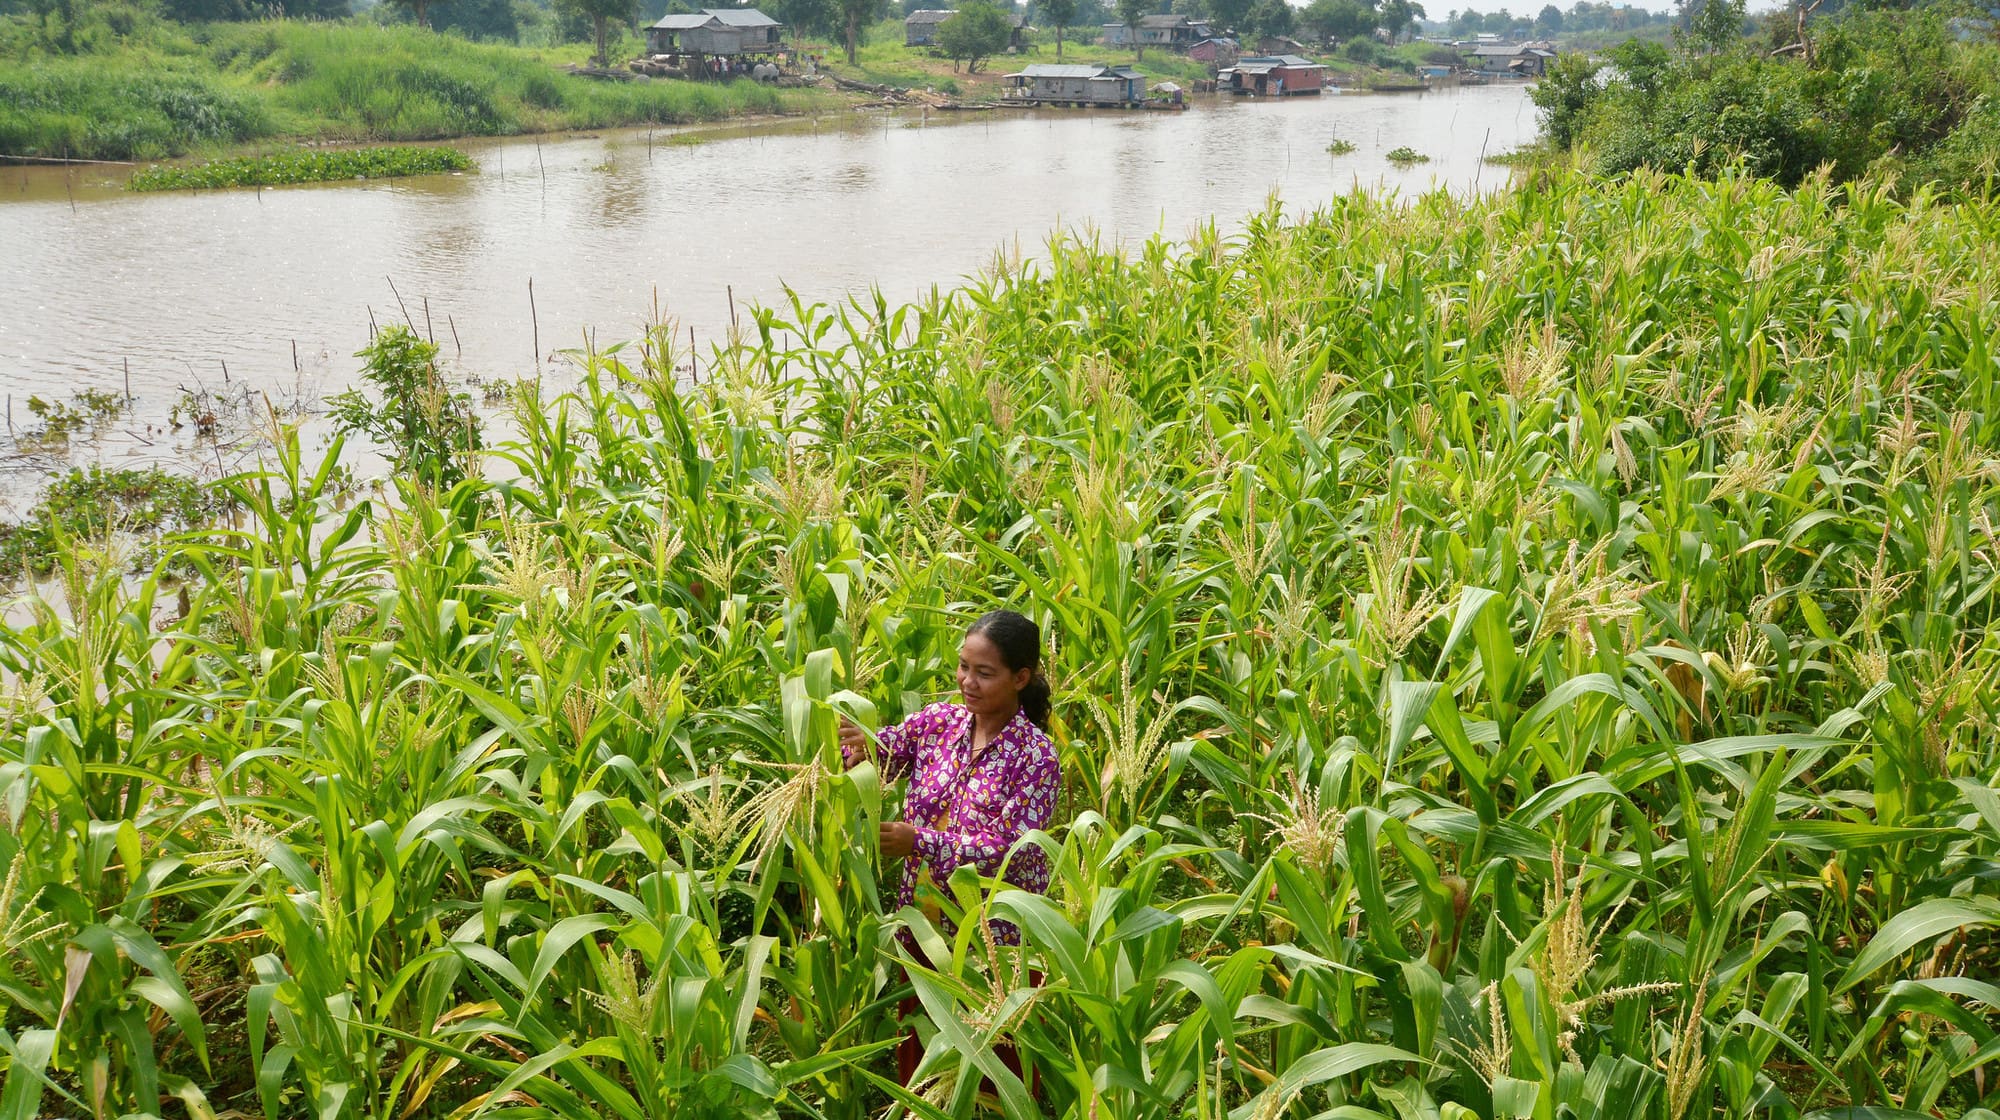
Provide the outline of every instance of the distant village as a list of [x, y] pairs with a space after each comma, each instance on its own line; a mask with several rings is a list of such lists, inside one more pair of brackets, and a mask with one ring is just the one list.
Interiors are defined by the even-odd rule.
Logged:
[[[1131, 23], [1104, 23], [1095, 43], [1110, 51], [1163, 51], [1206, 65], [1210, 76], [1190, 89], [1172, 81], [1153, 84], [1135, 66], [1112, 62], [1034, 62], [1004, 74], [1001, 104], [1016, 107], [1048, 106], [1171, 109], [1185, 108], [1188, 93], [1206, 92], [1255, 98], [1313, 96], [1340, 89], [1328, 78], [1329, 66], [1312, 56], [1337, 44], [1307, 44], [1288, 36], [1263, 36], [1250, 43], [1210, 21], [1185, 14], [1155, 14]], [[634, 72], [656, 76], [723, 80], [744, 77], [784, 84], [817, 80], [824, 48], [801, 47], [788, 40], [785, 24], [754, 8], [727, 8], [666, 15], [647, 29], [647, 56], [630, 64]], [[1486, 32], [1467, 39], [1421, 39], [1437, 48], [1406, 82], [1371, 84], [1368, 90], [1382, 92], [1429, 89], [1439, 85], [1534, 80], [1558, 54], [1553, 41]], [[911, 10], [903, 20], [906, 47], [934, 48], [957, 9]], [[1001, 55], [1019, 55], [1032, 28], [1017, 14], [1009, 14], [1011, 37]], [[860, 83], [840, 82], [849, 87], [877, 89]]]

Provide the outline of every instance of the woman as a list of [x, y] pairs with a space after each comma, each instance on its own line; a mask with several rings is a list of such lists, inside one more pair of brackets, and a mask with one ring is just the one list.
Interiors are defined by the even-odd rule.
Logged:
[[[905, 860], [897, 906], [921, 905], [961, 865], [973, 865], [982, 876], [1002, 875], [1013, 886], [1038, 893], [1046, 890], [1050, 876], [1046, 854], [1032, 843], [1014, 851], [1014, 845], [1029, 830], [1048, 828], [1061, 786], [1056, 749], [1046, 733], [1051, 691], [1040, 670], [1041, 650], [1039, 627], [1020, 613], [999, 609], [977, 619], [962, 641], [956, 676], [962, 702], [933, 704], [876, 736], [882, 748], [878, 761], [885, 779], [910, 774], [903, 820], [878, 825], [881, 855]], [[866, 756], [866, 736], [859, 727], [844, 721], [841, 731], [842, 754], [850, 767]], [[898, 1053], [899, 1071], [906, 1083], [921, 1054], [912, 1033]], [[1018, 944], [1019, 932], [1010, 922], [992, 918], [989, 925], [997, 943]]]

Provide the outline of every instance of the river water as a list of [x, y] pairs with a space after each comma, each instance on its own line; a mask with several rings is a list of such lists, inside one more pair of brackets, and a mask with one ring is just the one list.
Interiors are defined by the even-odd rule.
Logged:
[[[1506, 170], [1480, 160], [1532, 140], [1536, 114], [1521, 85], [1492, 85], [1425, 92], [1199, 104], [1183, 114], [1058, 111], [896, 115], [855, 113], [706, 132], [693, 144], [644, 130], [460, 144], [479, 164], [474, 174], [277, 189], [130, 195], [96, 169], [0, 168], [0, 383], [21, 426], [28, 395], [66, 398], [83, 387], [133, 393], [134, 407], [66, 457], [117, 462], [158, 459], [187, 444], [164, 426], [183, 389], [256, 390], [305, 406], [348, 385], [372, 322], [411, 320], [436, 337], [459, 373], [490, 377], [522, 376], [593, 331], [600, 346], [636, 335], [657, 307], [694, 330], [703, 347], [728, 327], [731, 304], [780, 303], [785, 284], [812, 300], [832, 301], [876, 285], [897, 302], [981, 270], [1001, 248], [1033, 257], [1053, 229], [1090, 229], [1119, 240], [1182, 235], [1211, 216], [1228, 230], [1276, 194], [1296, 212], [1353, 189], [1486, 190], [1505, 182]], [[0, 441], [0, 491], [18, 490], [50, 463]], [[1399, 170], [1384, 155], [1406, 145], [1431, 159]], [[1336, 137], [1356, 145], [1346, 156], [1326, 152]]]

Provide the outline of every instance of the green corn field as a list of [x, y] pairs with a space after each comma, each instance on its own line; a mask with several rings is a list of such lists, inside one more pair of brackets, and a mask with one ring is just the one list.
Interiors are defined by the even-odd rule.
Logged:
[[[82, 542], [0, 637], [1, 1117], [1007, 1117], [1390, 1120], [1989, 1117], [2000, 1102], [2000, 800], [1994, 586], [2000, 579], [2000, 204], [1811, 179], [1794, 192], [1742, 176], [1702, 182], [1643, 173], [1610, 183], [1562, 173], [1480, 200], [1361, 196], [1124, 249], [1069, 236], [910, 307], [877, 298], [757, 310], [713, 353], [688, 355], [673, 323], [578, 361], [574, 393], [523, 384], [482, 468], [351, 494], [334, 485], [343, 449], [311, 450], [280, 424], [262, 470], [224, 480], [238, 515], [168, 543], [153, 574], [130, 579], [115, 541]], [[948, 694], [965, 624], [999, 604], [1043, 622], [1065, 783], [1046, 897], [952, 877], [953, 924], [899, 911], [872, 837], [902, 799], [869, 765], [839, 769], [840, 717], [878, 728]], [[926, 1050], [913, 1084], [898, 1084], [891, 1048], [914, 1025]], [[982, 914], [1018, 923], [1022, 946], [991, 944]], [[910, 962], [895, 934], [907, 925], [930, 963]]]

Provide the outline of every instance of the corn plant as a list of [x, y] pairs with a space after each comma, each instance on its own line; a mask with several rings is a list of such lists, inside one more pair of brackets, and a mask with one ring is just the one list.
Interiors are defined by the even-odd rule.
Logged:
[[[314, 458], [279, 424], [260, 468], [222, 482], [234, 520], [178, 539], [151, 573], [124, 580], [116, 535], [81, 550], [0, 628], [1, 1114], [367, 1116], [1113, 1116], [1431, 1118], [1988, 1115], [2000, 1102], [2000, 790], [1992, 741], [2000, 647], [1987, 636], [2000, 569], [1999, 211], [1991, 201], [1813, 178], [1790, 192], [1736, 173], [1704, 181], [1645, 174], [1608, 182], [1565, 173], [1482, 199], [1353, 197], [1127, 248], [1072, 234], [904, 307], [875, 293], [756, 309], [700, 356], [666, 318], [629, 344], [573, 352], [574, 385], [521, 384], [484, 472], [459, 434], [417, 432], [446, 457], [354, 498], [332, 486], [343, 443]], [[1055, 825], [1026, 838], [1055, 868], [1046, 896], [956, 873], [939, 917], [899, 909], [872, 836], [903, 799], [872, 762], [842, 769], [839, 718], [876, 730], [948, 695], [965, 623], [999, 603], [1042, 623], [1065, 791]], [[913, 1029], [923, 1056], [906, 1086], [889, 1051]]]

